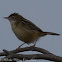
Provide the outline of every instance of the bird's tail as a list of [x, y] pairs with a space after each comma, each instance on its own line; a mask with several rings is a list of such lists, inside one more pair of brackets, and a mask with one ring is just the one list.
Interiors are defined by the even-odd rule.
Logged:
[[44, 32], [45, 35], [61, 35], [56, 33], [50, 32]]

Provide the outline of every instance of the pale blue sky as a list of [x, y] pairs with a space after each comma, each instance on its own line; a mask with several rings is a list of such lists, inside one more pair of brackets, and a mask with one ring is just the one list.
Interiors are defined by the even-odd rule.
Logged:
[[[12, 13], [16, 12], [21, 14], [22, 15], [26, 18], [30, 20], [43, 30], [46, 31], [56, 32], [57, 33], [62, 34], [62, 27], [61, 29], [62, 25], [62, 0], [0, 0], [0, 51], [2, 51], [4, 49], [11, 50], [16, 49], [21, 43], [22, 45], [22, 42], [16, 38], [16, 37], [12, 31], [11, 28], [9, 21], [3, 18], [4, 17], [8, 16]], [[60, 36], [53, 36], [49, 35], [44, 37], [43, 37], [37, 42], [36, 47], [44, 48], [45, 49], [57, 55], [62, 56], [62, 35]], [[33, 60], [27, 62], [40, 62], [40, 60], [36, 61], [31, 61]], [[30, 45], [25, 44], [23, 47], [30, 46]], [[41, 62], [51, 62], [49, 61], [42, 61], [41, 59]], [[32, 52], [30, 53], [34, 53], [36, 52]], [[23, 52], [26, 53], [27, 55], [27, 52]]]

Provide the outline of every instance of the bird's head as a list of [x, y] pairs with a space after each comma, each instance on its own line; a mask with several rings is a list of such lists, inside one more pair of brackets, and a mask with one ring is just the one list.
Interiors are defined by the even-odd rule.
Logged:
[[4, 18], [9, 20], [10, 22], [21, 21], [22, 17], [22, 16], [17, 13], [14, 13], [8, 16], [9, 17], [4, 17]]

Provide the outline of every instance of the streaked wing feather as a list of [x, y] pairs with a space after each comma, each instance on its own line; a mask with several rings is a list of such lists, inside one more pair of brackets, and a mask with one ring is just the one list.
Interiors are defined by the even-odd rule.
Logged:
[[35, 24], [30, 21], [26, 19], [23, 19], [22, 22], [23, 25], [26, 29], [39, 31], [40, 32], [44, 32], [39, 28], [35, 25]]

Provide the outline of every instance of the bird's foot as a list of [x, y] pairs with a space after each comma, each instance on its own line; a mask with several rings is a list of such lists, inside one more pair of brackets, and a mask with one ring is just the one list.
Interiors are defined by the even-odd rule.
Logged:
[[18, 48], [16, 48], [17, 53], [18, 52], [20, 48], [19, 46]]
[[32, 51], [35, 46], [35, 44], [29, 47], [32, 48]]
[[35, 45], [31, 45], [33, 46], [29, 46], [31, 47], [35, 47]]
[[24, 43], [22, 44], [17, 48], [16, 47], [16, 51], [18, 51], [22, 45], [26, 44]]
[[33, 45], [29, 47], [33, 47], [31, 48], [35, 47], [36, 43], [35, 41], [34, 45]]

